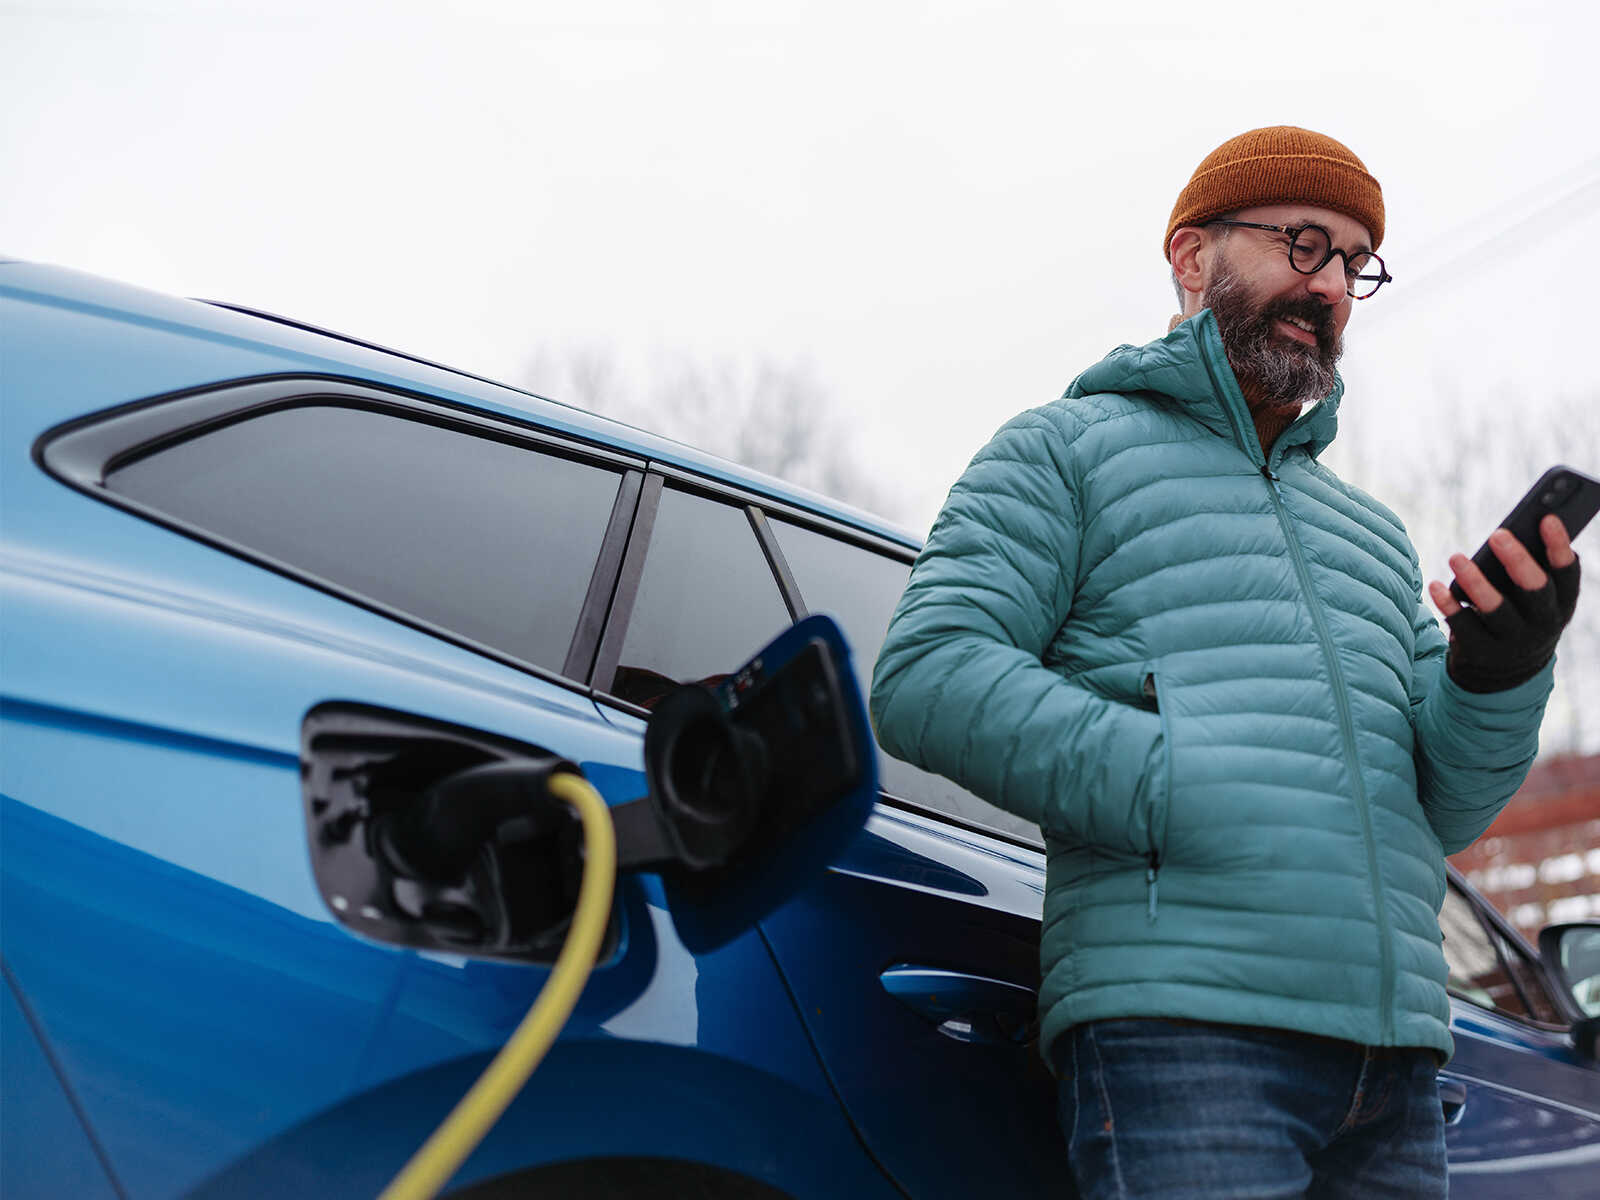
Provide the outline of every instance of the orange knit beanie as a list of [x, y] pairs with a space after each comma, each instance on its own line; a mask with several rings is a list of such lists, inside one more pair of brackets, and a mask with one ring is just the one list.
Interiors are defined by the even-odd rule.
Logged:
[[1285, 203], [1306, 203], [1338, 212], [1360, 221], [1372, 236], [1372, 249], [1377, 250], [1384, 234], [1384, 207], [1380, 186], [1357, 157], [1341, 143], [1320, 134], [1292, 126], [1274, 126], [1249, 131], [1225, 142], [1202, 161], [1176, 200], [1162, 247], [1170, 262], [1170, 243], [1176, 229], [1246, 208]]

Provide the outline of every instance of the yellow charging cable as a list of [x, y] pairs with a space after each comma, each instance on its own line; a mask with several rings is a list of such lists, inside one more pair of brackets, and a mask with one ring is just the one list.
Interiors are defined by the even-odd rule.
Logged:
[[616, 871], [615, 835], [606, 802], [588, 782], [573, 774], [555, 774], [548, 783], [550, 794], [574, 807], [581, 819], [585, 845], [585, 860], [579, 893], [567, 938], [538, 997], [509, 1040], [463, 1098], [381, 1194], [379, 1200], [430, 1200], [441, 1190], [519, 1092], [565, 1024], [593, 968], [609, 921]]

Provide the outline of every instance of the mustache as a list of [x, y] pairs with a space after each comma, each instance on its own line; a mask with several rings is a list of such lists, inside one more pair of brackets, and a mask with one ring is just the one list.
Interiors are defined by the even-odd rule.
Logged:
[[1327, 359], [1335, 353], [1336, 341], [1332, 318], [1332, 310], [1325, 304], [1311, 297], [1283, 298], [1270, 302], [1261, 310], [1260, 322], [1263, 327], [1270, 328], [1270, 322], [1275, 319], [1296, 318], [1310, 325], [1317, 340], [1318, 351], [1322, 358]]

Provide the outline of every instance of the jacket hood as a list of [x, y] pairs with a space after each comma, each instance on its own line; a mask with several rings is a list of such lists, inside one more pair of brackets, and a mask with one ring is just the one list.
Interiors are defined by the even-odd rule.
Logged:
[[[1246, 402], [1227, 359], [1213, 313], [1207, 308], [1176, 326], [1168, 335], [1142, 346], [1122, 345], [1079, 375], [1064, 393], [1069, 399], [1101, 393], [1142, 394], [1163, 405], [1177, 407], [1219, 436], [1234, 440], [1249, 453], [1260, 451]], [[1313, 458], [1321, 453], [1337, 433], [1337, 412], [1345, 385], [1336, 372], [1333, 391], [1303, 413], [1275, 442], [1274, 457], [1295, 446], [1303, 446]]]

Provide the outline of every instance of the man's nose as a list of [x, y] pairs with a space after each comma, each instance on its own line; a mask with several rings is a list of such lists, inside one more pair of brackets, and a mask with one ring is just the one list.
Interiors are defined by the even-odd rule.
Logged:
[[1319, 270], [1307, 278], [1307, 285], [1309, 290], [1329, 305], [1339, 304], [1347, 294], [1347, 285], [1344, 259], [1339, 254], [1333, 254]]

